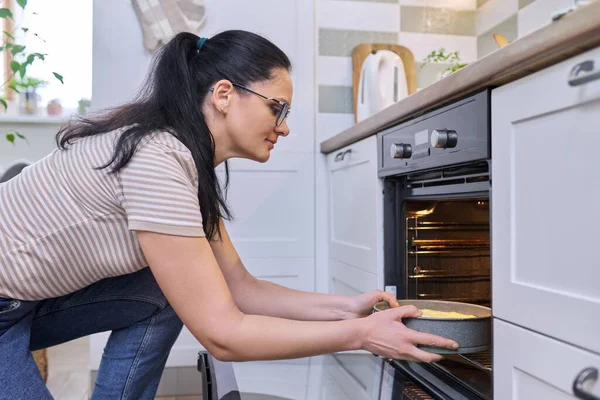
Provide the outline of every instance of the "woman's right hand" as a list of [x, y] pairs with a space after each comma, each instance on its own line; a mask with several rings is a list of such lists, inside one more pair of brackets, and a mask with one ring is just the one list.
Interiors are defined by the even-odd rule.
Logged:
[[390, 309], [375, 313], [363, 319], [365, 323], [362, 348], [373, 353], [386, 358], [425, 362], [435, 362], [441, 360], [442, 356], [437, 354], [427, 352], [417, 348], [418, 344], [455, 350], [459, 346], [455, 341], [435, 335], [415, 331], [407, 328], [402, 322], [402, 318], [412, 318], [421, 316], [422, 312], [413, 306], [409, 305]]

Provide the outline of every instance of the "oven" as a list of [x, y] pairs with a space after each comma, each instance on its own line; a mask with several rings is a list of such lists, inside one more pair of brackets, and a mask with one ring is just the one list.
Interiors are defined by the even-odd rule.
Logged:
[[[491, 306], [490, 217], [491, 164], [490, 133], [490, 92], [486, 90], [378, 133], [378, 173], [384, 184], [384, 275], [385, 289], [396, 294], [399, 299], [431, 299], [456, 301]], [[384, 367], [380, 399], [490, 399], [492, 395], [492, 348], [481, 352], [465, 355], [448, 355], [439, 363], [425, 364], [401, 361], [388, 361]]]

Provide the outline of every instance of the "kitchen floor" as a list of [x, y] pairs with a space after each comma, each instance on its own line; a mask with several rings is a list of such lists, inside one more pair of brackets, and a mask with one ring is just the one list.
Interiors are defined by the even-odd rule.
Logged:
[[[90, 389], [91, 385], [90, 378], [90, 373], [88, 369], [89, 361], [89, 337], [85, 337], [57, 346], [52, 347], [48, 349], [48, 378], [47, 385], [53, 397], [57, 400], [88, 400], [91, 394]], [[158, 397], [154, 400], [201, 400], [201, 396], [181, 396], [179, 397]]]

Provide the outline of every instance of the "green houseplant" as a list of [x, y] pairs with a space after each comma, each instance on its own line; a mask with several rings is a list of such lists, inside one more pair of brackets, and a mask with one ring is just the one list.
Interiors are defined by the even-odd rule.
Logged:
[[[27, 77], [27, 68], [37, 62], [43, 62], [47, 54], [36, 52], [28, 52], [26, 46], [18, 43], [18, 41], [15, 37], [17, 31], [20, 31], [24, 37], [33, 36], [39, 40], [44, 41], [38, 34], [25, 27], [16, 27], [13, 29], [3, 30], [2, 39], [0, 42], [0, 54], [10, 53], [12, 59], [10, 63], [10, 71], [6, 72], [0, 88], [3, 92], [0, 96], [0, 104], [5, 112], [8, 107], [8, 101], [7, 96], [11, 91], [17, 93], [25, 92], [24, 97], [28, 97], [27, 93], [33, 93], [35, 96], [35, 89], [48, 82], [33, 78]], [[0, 9], [0, 21], [6, 26], [11, 26], [13, 21], [13, 12], [8, 8], [4, 7]], [[24, 136], [16, 132], [5, 133], [5, 139], [14, 144], [16, 138], [25, 139]], [[16, 0], [16, 4], [24, 11], [27, 5], [27, 0]], [[63, 77], [56, 72], [53, 72], [54, 77], [63, 84]]]
[[440, 79], [441, 78], [445, 77], [463, 68], [468, 64], [461, 61], [458, 51], [450, 52], [446, 51], [444, 47], [429, 53], [423, 61], [423, 64], [421, 65], [421, 69], [425, 67], [426, 65], [434, 63], [443, 64], [450, 64], [442, 71]]
[[18, 79], [12, 79], [9, 84], [9, 88], [18, 93], [19, 93], [20, 103], [19, 105], [21, 113], [28, 114], [35, 114], [38, 109], [38, 100], [39, 96], [36, 89], [46, 86], [48, 82], [37, 78], [29, 77]]

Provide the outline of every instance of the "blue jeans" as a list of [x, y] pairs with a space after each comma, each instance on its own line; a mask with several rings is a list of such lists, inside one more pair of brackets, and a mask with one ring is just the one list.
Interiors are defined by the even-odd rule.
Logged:
[[12, 299], [0, 299], [0, 400], [36, 399], [43, 400], [52, 398], [43, 381], [32, 356], [31, 351], [52, 346], [95, 333], [106, 331], [112, 331], [105, 348], [92, 395], [93, 400], [133, 399], [138, 400], [153, 399], [169, 353], [182, 328], [182, 323], [163, 295], [149, 268], [145, 268], [137, 272], [122, 276], [104, 279], [71, 294], [41, 301], [23, 301]]

